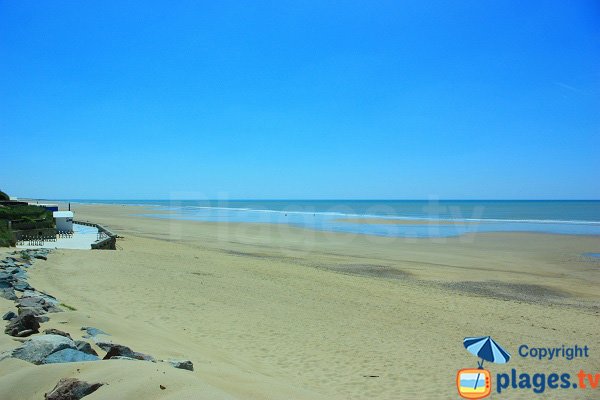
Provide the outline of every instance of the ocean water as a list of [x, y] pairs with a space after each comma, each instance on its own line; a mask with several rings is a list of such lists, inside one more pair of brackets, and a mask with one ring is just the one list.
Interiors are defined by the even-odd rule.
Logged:
[[[219, 222], [286, 224], [310, 229], [398, 237], [447, 237], [480, 232], [536, 232], [581, 235], [600, 235], [600, 201], [502, 201], [484, 200], [480, 201], [448, 200], [286, 200], [69, 200], [75, 202], [105, 204], [143, 205], [160, 210], [168, 210], [174, 213], [169, 215], [148, 213], [149, 217]], [[406, 222], [402, 224], [369, 224], [343, 221], [343, 219], [373, 219], [384, 218]], [[416, 219], [419, 223], [411, 224]]]

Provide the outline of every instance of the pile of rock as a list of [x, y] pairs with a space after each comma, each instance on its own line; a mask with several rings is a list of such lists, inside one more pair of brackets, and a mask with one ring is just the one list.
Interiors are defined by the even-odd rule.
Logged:
[[[47, 322], [49, 319], [46, 314], [61, 311], [58, 300], [49, 294], [35, 290], [28, 282], [26, 269], [32, 265], [32, 261], [36, 259], [46, 260], [50, 250], [46, 249], [30, 249], [14, 252], [3, 260], [0, 260], [0, 296], [15, 301], [18, 314], [10, 311], [3, 315], [3, 319], [9, 321], [4, 333], [17, 337], [26, 337], [39, 332], [40, 323]], [[21, 293], [20, 297], [17, 296], [17, 291]]]
[[11, 356], [37, 365], [44, 364], [72, 362], [91, 361], [99, 360], [99, 357], [87, 342], [72, 340], [67, 333], [54, 330], [53, 333], [33, 337], [25, 342], [19, 347], [13, 350]]
[[[69, 333], [56, 329], [46, 329], [42, 335], [31, 336], [40, 332], [40, 324], [49, 321], [48, 314], [62, 311], [56, 298], [49, 294], [35, 289], [28, 284], [26, 271], [35, 259], [46, 260], [50, 250], [46, 249], [30, 249], [14, 252], [3, 260], [0, 260], [0, 296], [15, 301], [17, 312], [7, 311], [2, 318], [8, 323], [5, 329], [6, 334], [19, 338], [30, 337], [13, 351], [0, 355], [0, 360], [7, 357], [19, 358], [37, 365], [59, 363], [97, 361], [101, 359], [90, 343], [83, 340], [74, 340]], [[107, 340], [110, 335], [99, 329], [92, 327], [81, 327], [86, 333], [83, 337], [91, 340], [106, 353], [102, 360], [126, 360], [170, 363], [175, 368], [193, 371], [193, 363], [188, 360], [157, 360], [150, 355], [135, 351], [128, 347]], [[45, 395], [47, 400], [78, 399], [96, 390], [101, 384], [90, 384], [69, 378], [61, 380], [51, 392]]]
[[15, 251], [11, 255], [0, 261], [0, 296], [10, 300], [17, 300], [16, 291], [21, 292], [34, 289], [28, 283], [26, 269], [32, 265], [32, 260], [37, 259], [47, 259], [50, 250], [46, 249], [29, 250]]

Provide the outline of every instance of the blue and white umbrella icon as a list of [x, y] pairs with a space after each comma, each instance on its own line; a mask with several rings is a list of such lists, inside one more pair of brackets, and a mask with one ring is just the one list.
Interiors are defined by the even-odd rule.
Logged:
[[487, 361], [502, 364], [507, 363], [511, 357], [510, 354], [499, 345], [489, 336], [483, 336], [481, 337], [468, 337], [463, 340], [464, 347], [472, 354], [482, 359], [482, 361], [478, 364], [481, 369], [483, 365], [483, 361]]
[[[483, 336], [481, 337], [468, 337], [463, 340], [464, 347], [471, 353], [482, 359], [478, 363], [478, 368], [483, 369], [483, 365], [484, 361], [502, 364], [507, 363], [511, 357], [510, 354], [499, 345], [489, 336]], [[479, 373], [475, 383], [474, 389], [476, 389], [479, 381]]]

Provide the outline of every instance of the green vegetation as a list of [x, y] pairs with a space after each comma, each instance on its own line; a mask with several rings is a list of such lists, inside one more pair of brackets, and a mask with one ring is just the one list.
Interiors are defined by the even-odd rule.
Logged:
[[51, 211], [47, 210], [43, 207], [32, 205], [19, 205], [21, 206], [0, 207], [0, 220], [8, 221], [12, 221], [12, 229], [33, 229], [50, 228], [54, 227], [54, 219]]
[[77, 309], [74, 307], [64, 303], [60, 303], [60, 307], [61, 306], [68, 309], [72, 311], [76, 311]]
[[[32, 205], [0, 205], [0, 246], [4, 247], [15, 246], [16, 242], [12, 230], [25, 230], [53, 228], [55, 223], [52, 212], [47, 210], [43, 207]], [[0, 190], [0, 200], [9, 200], [9, 196]]]
[[0, 221], [0, 247], [8, 247], [15, 246], [16, 242], [14, 236], [10, 230], [8, 228], [7, 221], [1, 220]]

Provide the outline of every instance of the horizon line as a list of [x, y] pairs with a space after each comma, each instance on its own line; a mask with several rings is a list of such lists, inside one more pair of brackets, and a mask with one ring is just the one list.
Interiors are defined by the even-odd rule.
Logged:
[[588, 199], [584, 198], [578, 199], [572, 199], [550, 198], [546, 199], [514, 198], [510, 199], [492, 198], [465, 199], [455, 198], [437, 198], [433, 199], [413, 198], [409, 199], [379, 198], [364, 198], [360, 199], [348, 198], [258, 198], [237, 198], [225, 199], [221, 198], [201, 199], [188, 198], [184, 199], [160, 198], [150, 199], [152, 198], [61, 198], [36, 198], [24, 197], [16, 199], [63, 201], [155, 201], [221, 201], [225, 202], [230, 201], [600, 201], [600, 199]]

